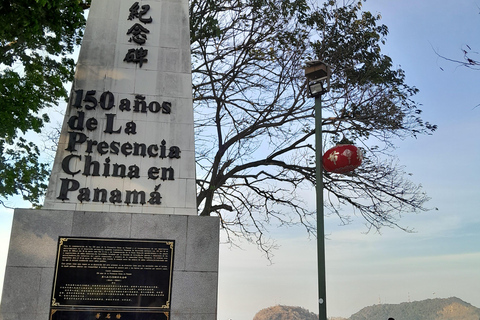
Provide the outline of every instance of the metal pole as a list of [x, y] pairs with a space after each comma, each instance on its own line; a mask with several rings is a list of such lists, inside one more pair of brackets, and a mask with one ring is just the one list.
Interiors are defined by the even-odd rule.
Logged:
[[316, 196], [317, 218], [317, 252], [318, 274], [318, 286], [319, 320], [327, 320], [326, 299], [326, 283], [325, 260], [325, 246], [324, 223], [323, 185], [322, 149], [322, 124], [321, 95], [315, 97], [315, 136], [316, 144], [315, 142], [316, 154]]

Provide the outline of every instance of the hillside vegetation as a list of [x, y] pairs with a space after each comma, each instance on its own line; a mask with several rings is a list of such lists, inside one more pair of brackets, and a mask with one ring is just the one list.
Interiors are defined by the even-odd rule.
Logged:
[[384, 304], [371, 306], [367, 307], [352, 315], [348, 320], [385, 320], [391, 317], [397, 320], [480, 320], [480, 309], [475, 307], [468, 303], [456, 297], [445, 299], [431, 299], [420, 301], [408, 302], [397, 304]]
[[[480, 309], [456, 297], [444, 299], [429, 299], [421, 301], [408, 302], [397, 304], [382, 304], [366, 307], [354, 314], [348, 319], [336, 317], [329, 318], [329, 320], [386, 320], [391, 317], [397, 320], [480, 320]], [[317, 315], [301, 307], [283, 306], [278, 305], [261, 310], [255, 316], [253, 320], [318, 320]]]
[[279, 305], [267, 308], [260, 311], [254, 316], [253, 320], [318, 320], [318, 316], [314, 313], [310, 312], [304, 308], [300, 307], [284, 306]]

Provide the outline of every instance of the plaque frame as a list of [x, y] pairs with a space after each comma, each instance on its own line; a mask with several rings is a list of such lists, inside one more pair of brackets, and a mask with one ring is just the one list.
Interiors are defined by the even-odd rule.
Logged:
[[104, 310], [148, 312], [160, 313], [169, 312], [171, 307], [171, 291], [173, 279], [173, 268], [175, 240], [115, 238], [80, 237], [68, 237], [60, 236], [58, 241], [51, 300], [51, 310], [59, 311], [76, 309], [86, 311]]
[[139, 318], [143, 320], [170, 320], [170, 311], [147, 311], [139, 313], [138, 311], [129, 310], [99, 309], [92, 310], [78, 309], [73, 310], [65, 309], [58, 309], [52, 308], [49, 315], [49, 320], [138, 320]]

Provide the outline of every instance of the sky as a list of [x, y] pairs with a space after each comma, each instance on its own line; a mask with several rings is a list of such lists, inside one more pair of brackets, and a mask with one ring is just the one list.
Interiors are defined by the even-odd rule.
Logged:
[[[423, 119], [438, 125], [438, 130], [432, 135], [397, 142], [397, 155], [415, 183], [421, 183], [431, 200], [425, 205], [433, 210], [416, 214], [404, 214], [399, 225], [415, 229], [414, 233], [388, 228], [382, 229], [381, 234], [368, 231], [361, 217], [356, 217], [349, 226], [340, 226], [340, 221], [332, 215], [325, 220], [326, 245], [327, 315], [348, 317], [368, 305], [397, 303], [455, 296], [480, 308], [480, 171], [477, 167], [480, 163], [480, 105], [480, 72], [464, 68], [440, 58], [436, 53], [455, 59], [462, 59], [462, 48], [468, 45], [474, 50], [480, 51], [480, 0], [367, 0], [363, 9], [382, 14], [382, 22], [389, 27], [389, 33], [384, 52], [392, 58], [395, 65], [405, 70], [407, 83], [421, 89], [415, 100], [423, 105]], [[303, 307], [317, 313], [317, 278], [316, 239], [310, 239], [302, 229], [273, 228], [269, 231], [279, 246], [271, 263], [252, 245], [243, 242], [240, 248], [232, 248], [224, 243], [220, 247], [218, 305], [218, 320], [251, 320], [260, 309], [280, 304]], [[13, 210], [0, 208], [0, 279], [3, 279]], [[13, 200], [8, 204], [19, 207], [26, 206]], [[316, 201], [312, 192], [311, 202]]]

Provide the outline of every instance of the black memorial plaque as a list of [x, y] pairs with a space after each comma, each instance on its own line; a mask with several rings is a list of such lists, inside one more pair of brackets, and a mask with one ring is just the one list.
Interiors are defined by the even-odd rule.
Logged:
[[139, 312], [127, 311], [123, 310], [119, 311], [104, 309], [92, 311], [86, 310], [70, 310], [52, 309], [50, 315], [50, 320], [169, 320], [169, 312]]
[[[61, 237], [59, 241], [52, 298], [52, 309], [62, 309], [62, 307], [87, 307], [91, 308], [112, 307], [117, 310], [126, 310], [130, 309], [141, 310], [168, 311], [170, 307], [171, 290], [173, 266], [174, 240], [142, 240], [120, 239], [76, 238]], [[160, 317], [151, 319], [164, 319]]]

